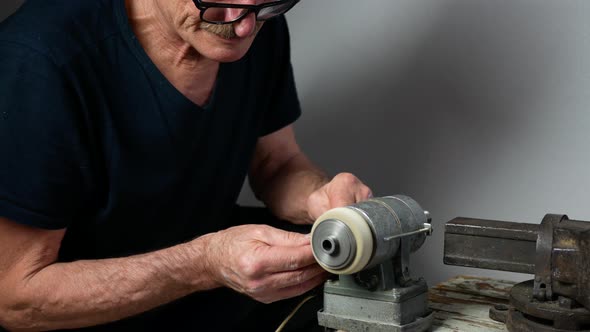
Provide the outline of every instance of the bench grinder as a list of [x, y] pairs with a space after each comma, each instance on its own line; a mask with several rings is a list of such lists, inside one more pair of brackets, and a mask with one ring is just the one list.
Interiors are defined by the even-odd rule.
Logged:
[[411, 198], [403, 195], [396, 195], [371, 199], [349, 206], [329, 210], [318, 218], [313, 226], [311, 234], [312, 250], [317, 261], [325, 270], [338, 276], [338, 280], [328, 280], [324, 286], [324, 308], [318, 312], [318, 322], [328, 330], [337, 329], [350, 332], [361, 331], [425, 331], [431, 326], [433, 317], [428, 308], [428, 286], [422, 278], [414, 279], [410, 278], [409, 267], [410, 254], [420, 248], [432, 230], [430, 223], [429, 213], [421, 208], [419, 204]]

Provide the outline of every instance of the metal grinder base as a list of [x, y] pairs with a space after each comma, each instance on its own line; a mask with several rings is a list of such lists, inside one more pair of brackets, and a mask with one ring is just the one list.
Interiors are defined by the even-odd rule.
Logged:
[[421, 279], [414, 281], [405, 287], [397, 287], [387, 291], [368, 291], [360, 289], [352, 284], [355, 280], [349, 280], [344, 276], [340, 276], [340, 280], [328, 281], [324, 287], [324, 309], [318, 312], [318, 320], [320, 325], [330, 329], [347, 331], [351, 332], [356, 331], [394, 332], [403, 331], [426, 331], [432, 325], [433, 315], [428, 308], [428, 288], [426, 282]]

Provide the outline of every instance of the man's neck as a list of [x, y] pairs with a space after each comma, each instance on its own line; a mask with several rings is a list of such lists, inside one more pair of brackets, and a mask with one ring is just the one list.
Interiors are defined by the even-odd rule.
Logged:
[[130, 23], [135, 34], [148, 56], [161, 72], [179, 91], [196, 104], [202, 106], [208, 101], [216, 79], [219, 67], [219, 63], [206, 58], [199, 54], [194, 48], [181, 38], [166, 16], [173, 14], [165, 11], [171, 8], [159, 8], [155, 0], [126, 0], [126, 7]]

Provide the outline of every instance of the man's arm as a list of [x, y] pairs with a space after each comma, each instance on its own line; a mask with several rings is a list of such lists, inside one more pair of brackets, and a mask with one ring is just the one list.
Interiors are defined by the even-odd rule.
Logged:
[[56, 263], [57, 255], [65, 230], [50, 231], [24, 226], [0, 217], [0, 325], [16, 330], [40, 330], [89, 326], [116, 320], [142, 312], [197, 290], [220, 286], [206, 271], [204, 261], [197, 258], [203, 257], [205, 241], [196, 241], [155, 252], [126, 258], [80, 261], [69, 263]]
[[311, 223], [324, 212], [329, 209], [354, 203], [364, 200], [372, 195], [371, 190], [356, 177], [349, 173], [340, 173], [330, 180], [323, 172], [310, 161], [297, 144], [292, 126], [291, 125], [259, 139], [249, 174], [250, 183], [256, 196], [264, 202], [277, 217], [299, 224], [307, 224]]
[[143, 312], [193, 292], [223, 286], [227, 286], [263, 302], [271, 302], [301, 294], [319, 285], [325, 278], [325, 272], [315, 264], [308, 239], [300, 234], [285, 232], [261, 225], [245, 225], [206, 235], [187, 243], [150, 253], [122, 258], [78, 261], [69, 263], [56, 262], [58, 252], [65, 230], [49, 231], [21, 225], [0, 217], [0, 325], [10, 330], [47, 330], [85, 327], [117, 320]]

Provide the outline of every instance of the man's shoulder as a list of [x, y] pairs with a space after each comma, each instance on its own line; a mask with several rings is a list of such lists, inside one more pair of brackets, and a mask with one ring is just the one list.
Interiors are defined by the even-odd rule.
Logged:
[[97, 43], [117, 31], [116, 27], [115, 6], [117, 0], [82, 0], [78, 1], [66, 0], [27, 0], [17, 12], [0, 24], [0, 50], [24, 49], [44, 55], [52, 59], [57, 64], [63, 63], [76, 54], [83, 48], [92, 47]]

